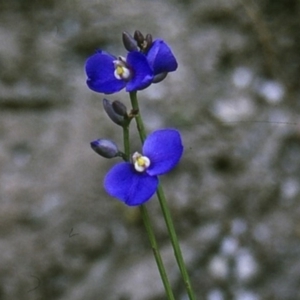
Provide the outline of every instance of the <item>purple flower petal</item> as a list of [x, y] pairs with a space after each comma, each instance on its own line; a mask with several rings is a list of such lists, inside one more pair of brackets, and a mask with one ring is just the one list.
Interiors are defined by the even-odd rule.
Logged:
[[158, 178], [155, 176], [150, 176], [146, 173], [138, 173], [134, 168], [132, 164], [128, 163], [119, 163], [114, 166], [107, 174], [104, 180], [104, 187], [108, 194], [119, 199], [129, 206], [135, 206], [140, 205], [144, 203], [151, 198], [151, 197], [155, 192], [157, 188], [158, 182]]
[[161, 130], [158, 130], [149, 135], [145, 141], [143, 147], [143, 155], [148, 157], [150, 160], [150, 165], [146, 172], [151, 176], [160, 175], [168, 172], [177, 165], [182, 155], [183, 151], [183, 147], [180, 134], [177, 130], [171, 129], [165, 129]]
[[166, 72], [176, 71], [178, 65], [176, 60], [170, 48], [163, 40], [159, 39], [158, 39], [153, 42], [153, 43], [150, 49], [146, 55], [149, 63], [152, 68], [153, 68], [154, 74], [155, 75]]
[[135, 51], [128, 53], [126, 63], [131, 67], [133, 74], [133, 75], [131, 79], [127, 84], [126, 89], [127, 92], [133, 92], [131, 91], [141, 90], [149, 86], [151, 83], [153, 79], [153, 72], [146, 58], [142, 53]]
[[104, 51], [100, 51], [88, 58], [85, 68], [88, 79], [87, 80], [87, 86], [94, 91], [101, 93], [109, 94], [117, 92], [124, 88], [127, 83], [123, 80], [119, 80], [114, 76], [114, 72], [115, 68], [113, 62], [117, 58]]

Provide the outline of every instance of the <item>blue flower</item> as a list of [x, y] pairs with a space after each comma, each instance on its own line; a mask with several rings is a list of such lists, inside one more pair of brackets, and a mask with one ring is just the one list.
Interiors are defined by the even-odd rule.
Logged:
[[129, 206], [135, 206], [143, 204], [152, 197], [156, 190], [158, 185], [158, 176], [167, 173], [177, 165], [183, 153], [183, 147], [180, 134], [177, 130], [171, 129], [163, 129], [155, 131], [147, 137], [143, 145], [142, 152], [144, 154], [135, 153], [132, 158], [132, 163], [124, 162], [116, 164], [107, 174], [104, 180], [104, 187], [108, 194], [117, 198]]
[[153, 77], [153, 71], [149, 64], [145, 55], [137, 51], [129, 52], [126, 59], [122, 57], [118, 58], [104, 51], [99, 51], [87, 59], [85, 67], [87, 77], [87, 86], [94, 91], [101, 93], [109, 94], [117, 92], [126, 87], [126, 92], [131, 92], [144, 89], [152, 83]]
[[135, 37], [136, 40], [127, 33], [123, 33], [123, 40], [125, 48], [129, 51], [126, 59], [123, 57], [116, 57], [104, 51], [99, 51], [87, 59], [85, 67], [87, 78], [87, 84], [91, 90], [101, 93], [110, 94], [117, 92], [126, 87], [126, 92], [131, 92], [144, 89], [152, 83], [157, 83], [164, 79], [168, 73], [176, 70], [178, 65], [176, 60], [169, 46], [161, 39], [157, 39], [152, 42], [152, 35], [147, 35], [145, 39], [141, 33]]
[[166, 73], [171, 72], [176, 70], [178, 66], [177, 62], [170, 48], [164, 41], [160, 39], [155, 39], [152, 44], [151, 47], [146, 54], [147, 59], [153, 71], [154, 75], [155, 76]]

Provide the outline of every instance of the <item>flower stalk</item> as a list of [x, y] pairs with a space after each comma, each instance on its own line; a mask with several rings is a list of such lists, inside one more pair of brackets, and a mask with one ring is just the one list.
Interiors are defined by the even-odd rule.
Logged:
[[[150, 220], [149, 215], [147, 209], [145, 205], [140, 205], [139, 207], [140, 211], [144, 224], [147, 233], [151, 246], [155, 259], [160, 275], [164, 286], [167, 297], [168, 300], [175, 300], [171, 286], [162, 260], [158, 246]], [[129, 161], [130, 153], [129, 129], [129, 126], [123, 126], [123, 137], [125, 157], [126, 157], [126, 161]]]
[[136, 91], [134, 92], [129, 93], [132, 107], [132, 109], [138, 112], [135, 117], [137, 128], [140, 138], [143, 144], [146, 138], [146, 133], [141, 115], [140, 113], [139, 106], [137, 98], [137, 93]]
[[[156, 193], [160, 204], [167, 228], [175, 256], [187, 293], [190, 300], [194, 300], [196, 299], [192, 288], [187, 270], [184, 261], [180, 246], [178, 240], [171, 214], [169, 209], [167, 203], [162, 186], [159, 183]], [[129, 93], [131, 102], [132, 108], [139, 112], [135, 118], [138, 132], [142, 143], [144, 143], [147, 135], [145, 129], [141, 115], [137, 98], [137, 92], [135, 91]]]
[[[140, 31], [136, 30], [133, 36], [124, 31], [122, 36], [124, 47], [128, 51], [126, 57], [113, 55], [100, 49], [86, 60], [85, 67], [87, 78], [86, 83], [89, 88], [97, 93], [112, 94], [118, 92], [124, 88], [130, 95], [132, 110], [128, 113], [125, 105], [117, 100], [112, 102], [103, 98], [103, 106], [111, 121], [123, 128], [124, 153], [120, 151], [113, 141], [101, 138], [91, 142], [92, 149], [98, 154], [106, 158], [122, 157], [124, 161], [114, 165], [106, 175], [104, 179], [104, 188], [109, 195], [123, 202], [129, 206], [139, 206], [144, 223], [168, 300], [175, 300], [163, 263], [145, 204], [156, 192], [174, 252], [175, 257], [190, 300], [195, 300], [194, 294], [183, 258], [168, 205], [158, 176], [166, 174], [178, 164], [184, 149], [180, 133], [175, 129], [159, 129], [147, 135], [139, 109], [136, 91], [145, 89], [152, 84], [157, 83], [165, 79], [168, 73], [176, 70], [178, 66], [176, 59], [167, 43], [161, 39], [153, 39], [151, 34], [143, 35]], [[142, 144], [142, 153], [136, 152], [130, 158], [129, 124], [134, 117]]]

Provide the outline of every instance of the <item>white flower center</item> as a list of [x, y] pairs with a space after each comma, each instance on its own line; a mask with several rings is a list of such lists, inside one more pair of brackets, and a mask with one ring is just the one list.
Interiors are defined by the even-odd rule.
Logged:
[[135, 152], [132, 157], [133, 159], [133, 163], [136, 171], [141, 172], [142, 172], [150, 166], [150, 161], [148, 157], [144, 156], [137, 152]]
[[118, 60], [113, 61], [115, 69], [114, 74], [115, 77], [120, 80], [127, 80], [131, 77], [131, 73], [129, 69], [126, 64], [126, 60], [125, 58], [120, 56]]

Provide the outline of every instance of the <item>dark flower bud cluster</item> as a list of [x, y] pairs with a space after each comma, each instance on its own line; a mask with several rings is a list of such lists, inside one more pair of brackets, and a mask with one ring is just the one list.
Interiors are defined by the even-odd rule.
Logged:
[[124, 125], [128, 124], [128, 118], [127, 109], [125, 105], [121, 102], [117, 100], [116, 100], [112, 102], [104, 98], [103, 101], [103, 105], [104, 109], [111, 120], [116, 124], [120, 126], [124, 126]]
[[153, 39], [151, 34], [147, 34], [146, 37], [138, 30], [137, 29], [134, 33], [133, 37], [128, 33], [123, 31], [122, 36], [123, 44], [126, 50], [131, 51], [138, 51], [146, 53], [151, 47], [153, 42]]
[[151, 34], [147, 34], [146, 37], [138, 30], [137, 29], [134, 33], [134, 40], [136, 40], [138, 46], [140, 50], [140, 51], [145, 53], [151, 48], [153, 41], [152, 35]]

